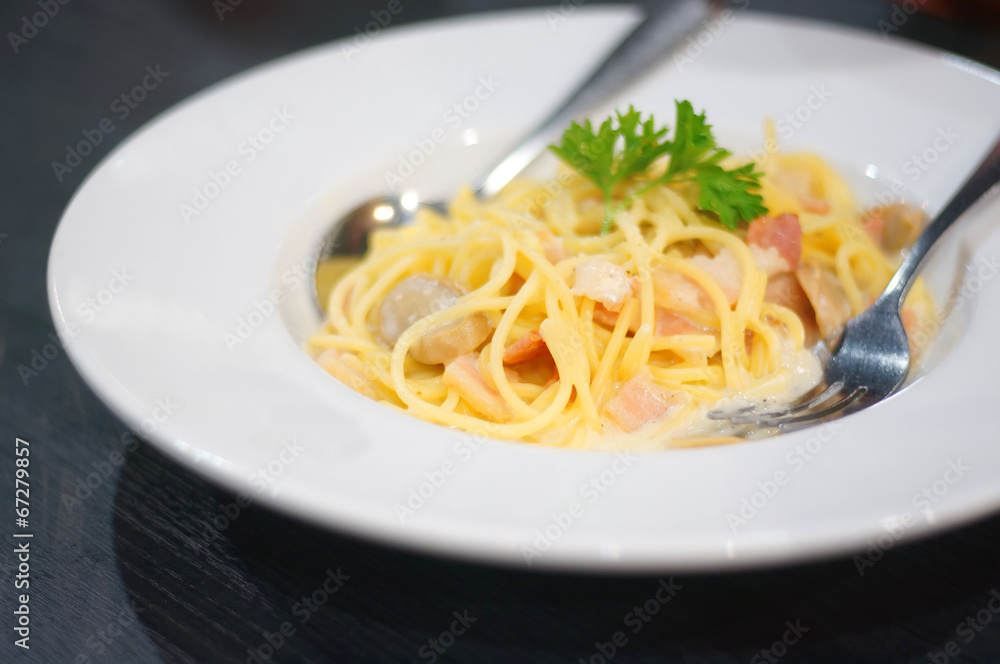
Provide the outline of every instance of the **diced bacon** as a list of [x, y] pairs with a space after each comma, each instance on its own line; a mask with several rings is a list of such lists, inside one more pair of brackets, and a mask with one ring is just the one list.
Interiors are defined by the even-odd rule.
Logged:
[[446, 365], [442, 379], [445, 384], [454, 390], [474, 409], [496, 421], [501, 422], [511, 419], [511, 413], [507, 404], [495, 389], [490, 386], [478, 370], [478, 353], [469, 353], [458, 357]]
[[601, 258], [593, 258], [577, 266], [574, 273], [574, 285], [571, 294], [579, 296], [585, 296], [604, 305], [608, 310], [616, 312], [620, 311], [626, 297], [632, 293], [632, 278], [624, 268]]
[[681, 395], [654, 383], [647, 368], [621, 384], [616, 395], [605, 404], [604, 414], [621, 429], [626, 432], [632, 432], [644, 425], [661, 417], [673, 407], [680, 404], [682, 399]]
[[503, 358], [504, 364], [519, 364], [539, 357], [548, 353], [548, 348], [540, 333], [536, 330], [532, 330], [522, 336], [512, 344], [505, 348]]
[[812, 306], [821, 337], [825, 338], [838, 330], [851, 318], [852, 310], [846, 295], [835, 272], [824, 266], [812, 262], [802, 263], [796, 272], [798, 280]]
[[[596, 322], [613, 328], [617, 323], [619, 316], [619, 312], [611, 312], [601, 304], [597, 303], [594, 308], [593, 315], [593, 320]], [[630, 329], [632, 326], [630, 323]]]
[[549, 231], [544, 230], [538, 232], [537, 235], [541, 243], [546, 259], [554, 265], [569, 257], [563, 245], [563, 239], [555, 236]]
[[691, 262], [704, 270], [718, 285], [726, 297], [730, 305], [734, 304], [738, 299], [742, 284], [743, 277], [738, 260], [731, 250], [727, 247], [723, 247], [713, 258], [701, 255], [696, 255], [691, 258]]
[[[747, 242], [752, 248], [757, 247], [764, 250], [771, 248], [775, 249], [787, 266], [784, 270], [779, 270], [774, 273], [791, 271], [798, 267], [802, 249], [802, 231], [799, 219], [795, 214], [784, 214], [777, 217], [764, 216], [754, 220], [749, 225], [747, 233]], [[757, 265], [770, 275], [772, 272], [759, 264]]]
[[831, 209], [829, 203], [822, 198], [821, 184], [813, 179], [809, 170], [801, 168], [782, 168], [774, 170], [772, 177], [778, 186], [789, 191], [798, 201], [805, 211], [817, 214], [827, 214]]
[[655, 332], [656, 336], [668, 336], [672, 335], [706, 333], [706, 329], [696, 324], [690, 319], [683, 315], [671, 310], [656, 307], [655, 311], [656, 317], [656, 325]]
[[802, 322], [808, 334], [816, 331], [815, 313], [808, 297], [795, 274], [791, 273], [784, 273], [769, 278], [764, 297], [764, 301], [780, 305], [790, 310], [797, 315]]
[[[655, 318], [655, 336], [666, 336], [682, 334], [701, 334], [710, 332], [706, 328], [698, 325], [682, 313], [656, 306], [654, 310]], [[599, 304], [594, 308], [593, 321], [611, 327], [616, 325], [619, 317], [618, 313], [609, 311]], [[635, 311], [628, 328], [632, 332], [636, 332], [639, 326], [641, 316], [639, 312]]]
[[[493, 379], [493, 377], [488, 371], [488, 367], [485, 360], [487, 356], [480, 354], [477, 360], [477, 368], [479, 373], [490, 388], [496, 389], [496, 384]], [[520, 376], [517, 370], [504, 366], [503, 371], [506, 378], [509, 383], [514, 383], [519, 382]]]
[[708, 295], [697, 283], [685, 276], [668, 270], [662, 267], [656, 267], [652, 273], [654, 299], [657, 305], [669, 310], [687, 310], [712, 309], [712, 301]]
[[[522, 340], [526, 337], [531, 341], [525, 341], [526, 348], [539, 348], [541, 351], [533, 351], [525, 355], [526, 359], [519, 361], [516, 365], [520, 382], [547, 387], [558, 381], [559, 377], [559, 371], [545, 338], [545, 331], [548, 324], [548, 319], [541, 323], [538, 333], [541, 343], [535, 340], [535, 335], [530, 333], [523, 335]], [[507, 367], [506, 372], [511, 370]]]
[[505, 294], [514, 294], [518, 293], [525, 283], [525, 280], [522, 276], [515, 272], [511, 276], [506, 285], [505, 290]]

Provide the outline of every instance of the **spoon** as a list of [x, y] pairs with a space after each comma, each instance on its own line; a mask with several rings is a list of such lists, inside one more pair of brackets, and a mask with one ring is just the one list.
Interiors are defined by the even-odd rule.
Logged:
[[[489, 199], [521, 172], [584, 111], [616, 93], [657, 62], [686, 36], [708, 19], [717, 3], [713, 0], [653, 0], [645, 5], [646, 15], [612, 52], [566, 100], [491, 169], [473, 190], [479, 199]], [[421, 200], [418, 194], [409, 191], [402, 195], [384, 195], [364, 202], [338, 220], [324, 238], [318, 256], [313, 300], [325, 315], [324, 299], [319, 294], [328, 291], [333, 275], [340, 272], [345, 258], [361, 256], [367, 249], [367, 239], [374, 230], [410, 223], [421, 209], [431, 209], [443, 215], [447, 209], [446, 202]]]

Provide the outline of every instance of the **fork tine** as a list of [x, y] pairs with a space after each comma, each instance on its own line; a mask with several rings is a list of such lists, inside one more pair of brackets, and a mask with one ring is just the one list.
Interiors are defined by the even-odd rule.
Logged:
[[838, 381], [824, 388], [822, 383], [801, 398], [796, 402], [790, 405], [783, 415], [792, 415], [814, 407], [820, 405], [825, 402], [843, 389], [844, 385], [842, 381]]
[[814, 421], [847, 409], [865, 395], [868, 391], [866, 387], [857, 387], [852, 392], [842, 399], [827, 407], [817, 410], [810, 411], [785, 419], [778, 423], [778, 426], [789, 424]]
[[843, 387], [843, 382], [838, 382], [828, 386], [822, 383], [803, 395], [796, 401], [789, 405], [769, 409], [759, 410], [752, 406], [740, 409], [734, 412], [716, 411], [709, 413], [710, 419], [725, 419], [734, 424], [749, 424], [789, 417], [812, 408], [822, 405], [841, 391]]
[[754, 412], [755, 408], [754, 406], [747, 406], [731, 411], [727, 410], [717, 409], [710, 411], [706, 414], [707, 419], [716, 421], [729, 420], [749, 414]]
[[861, 398], [868, 390], [864, 387], [857, 387], [846, 396], [825, 407], [813, 410], [803, 409], [798, 414], [786, 415], [780, 415], [769, 418], [765, 417], [757, 420], [753, 423], [768, 426], [784, 427], [788, 425], [815, 421], [845, 410]]

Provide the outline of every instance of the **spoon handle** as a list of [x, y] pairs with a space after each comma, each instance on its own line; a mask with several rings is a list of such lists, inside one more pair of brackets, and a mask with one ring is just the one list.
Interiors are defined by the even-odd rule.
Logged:
[[894, 299], [898, 309], [914, 280], [920, 266], [933, 246], [949, 227], [990, 190], [1000, 179], [1000, 140], [998, 140], [979, 166], [934, 220], [923, 232], [914, 244], [887, 286], [880, 299]]
[[563, 132], [571, 120], [578, 119], [583, 112], [600, 102], [605, 101], [632, 81], [641, 73], [647, 70], [679, 43], [681, 39], [709, 18], [713, 3], [709, 0], [653, 0], [644, 4], [646, 15], [609, 56], [543, 123], [524, 138], [518, 147], [491, 169], [475, 193], [480, 199], [493, 196], [524, 169], [553, 141]]

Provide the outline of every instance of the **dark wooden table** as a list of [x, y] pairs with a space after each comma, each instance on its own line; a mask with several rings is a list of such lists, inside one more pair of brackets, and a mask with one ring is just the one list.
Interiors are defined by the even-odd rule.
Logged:
[[[1000, 662], [1000, 517], [987, 520], [936, 538], [887, 550], [875, 565], [860, 569], [850, 556], [802, 566], [737, 574], [612, 577], [531, 573], [425, 557], [309, 527], [255, 506], [237, 510], [234, 497], [221, 492], [133, 436], [92, 393], [56, 343], [46, 295], [46, 260], [55, 226], [72, 193], [109, 150], [164, 109], [221, 79], [278, 56], [355, 33], [386, 1], [333, 2], [225, 0], [4, 0], [0, 15], [0, 88], [3, 141], [0, 178], [0, 466], [5, 506], [0, 663], [150, 662], [607, 662]], [[1000, 31], [980, 23], [962, 25], [916, 14], [891, 37], [918, 40], [1000, 66]], [[808, 16], [878, 32], [880, 20], [892, 22], [891, 6], [877, 0], [753, 0], [749, 9]], [[68, 172], [52, 168], [71, 145], [109, 113], [110, 105], [141, 78], [148, 64], [169, 74], [123, 117], [118, 107], [116, 129]], [[407, 0], [396, 24], [536, 4], [526, 0]], [[30, 529], [19, 530], [13, 524], [16, 437], [30, 444]], [[28, 595], [30, 651], [15, 646], [21, 593]], [[681, 586], [667, 603], [653, 601], [659, 588]], [[28, 542], [28, 556], [13, 551]]]

